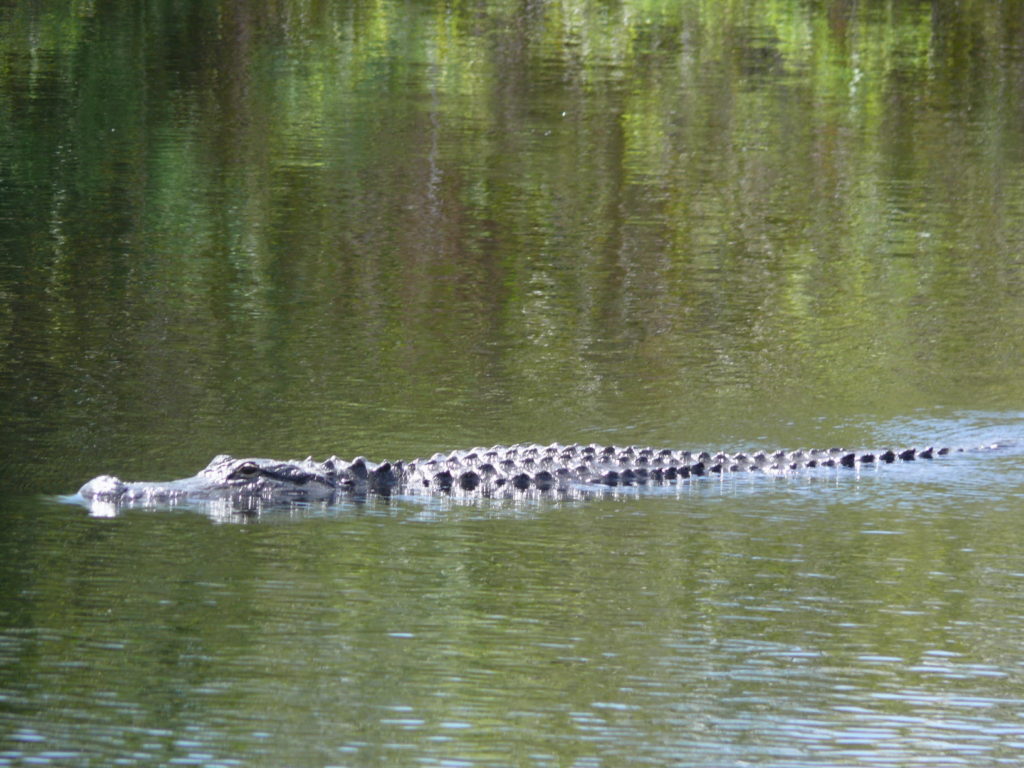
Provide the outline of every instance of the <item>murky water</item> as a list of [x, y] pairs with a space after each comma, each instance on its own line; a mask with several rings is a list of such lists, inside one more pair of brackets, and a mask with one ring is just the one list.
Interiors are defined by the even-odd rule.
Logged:
[[[1024, 544], [1019, 533], [1024, 485], [1024, 129], [1024, 17], [1018, 3], [668, 3], [357, 3], [155, 3], [142, 7], [50, 2], [0, 11], [0, 765], [901, 765], [1016, 765], [1024, 748]], [[102, 520], [57, 500], [100, 472], [151, 480], [192, 474], [216, 454], [398, 458], [519, 440], [641, 443], [700, 449], [1006, 443], [1004, 449], [852, 472], [738, 478], [564, 500], [374, 499], [268, 510], [256, 518], [216, 509], [135, 510]]]

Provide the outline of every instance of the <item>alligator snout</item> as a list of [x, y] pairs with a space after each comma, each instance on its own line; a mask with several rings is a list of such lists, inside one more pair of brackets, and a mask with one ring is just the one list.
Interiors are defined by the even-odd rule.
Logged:
[[128, 485], [116, 477], [108, 475], [101, 475], [91, 480], [81, 487], [78, 494], [87, 499], [113, 501], [120, 499]]

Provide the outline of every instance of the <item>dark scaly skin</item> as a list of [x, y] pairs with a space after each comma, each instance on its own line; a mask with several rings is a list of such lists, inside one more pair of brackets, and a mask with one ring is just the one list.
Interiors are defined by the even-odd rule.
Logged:
[[678, 484], [703, 476], [756, 472], [772, 474], [930, 459], [952, 452], [947, 448], [885, 450], [878, 452], [852, 452], [836, 449], [743, 453], [734, 454], [684, 451], [636, 446], [562, 445], [519, 444], [437, 454], [428, 459], [375, 463], [360, 457], [348, 462], [333, 456], [324, 462], [262, 459], [238, 459], [222, 454], [193, 477], [167, 482], [126, 482], [108, 475], [98, 476], [78, 491], [83, 500], [129, 506], [157, 505], [198, 500], [224, 500], [235, 502], [285, 503], [295, 501], [329, 501], [348, 496], [407, 494], [477, 495], [485, 497], [529, 494], [576, 494], [605, 487]]

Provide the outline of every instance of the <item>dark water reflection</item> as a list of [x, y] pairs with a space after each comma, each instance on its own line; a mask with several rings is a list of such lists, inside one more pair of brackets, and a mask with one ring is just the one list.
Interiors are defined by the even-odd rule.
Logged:
[[[1014, 763], [1021, 748], [1021, 414], [1024, 349], [1023, 37], [1020, 3], [732, 2], [356, 3], [16, 3], [0, 13], [0, 765], [620, 764], [914, 765]], [[401, 457], [516, 440], [665, 444], [689, 449], [1019, 441], [1000, 454], [856, 475], [695, 485], [681, 491], [514, 505], [401, 499], [276, 511], [253, 520], [186, 510], [137, 511], [104, 521], [52, 501], [100, 472], [157, 479], [192, 474], [215, 454]]]
[[[882, 7], [720, 7], [540, 6], [304, 8], [156, 5], [144, 19], [106, 6], [78, 15], [57, 3], [51, 15], [14, 9], [5, 35], [2, 316], [3, 419], [12, 426], [2, 454], [40, 491], [105, 470], [187, 472], [199, 452], [424, 453], [439, 447], [518, 439], [569, 440], [581, 430], [638, 431], [645, 442], [751, 440], [806, 444], [808, 413], [830, 424], [861, 424], [939, 405], [997, 410], [1019, 408], [1021, 302], [1019, 19], [1004, 6], [948, 14], [913, 3], [890, 15]], [[825, 442], [873, 441], [869, 427]]]

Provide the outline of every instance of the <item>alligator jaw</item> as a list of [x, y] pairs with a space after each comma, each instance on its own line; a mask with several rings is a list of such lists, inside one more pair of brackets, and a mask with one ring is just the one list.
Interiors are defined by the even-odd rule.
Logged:
[[78, 492], [81, 497], [91, 501], [117, 503], [140, 502], [147, 503], [167, 502], [193, 495], [199, 490], [193, 478], [163, 483], [133, 482], [125, 482], [114, 476], [102, 475], [86, 483]]

